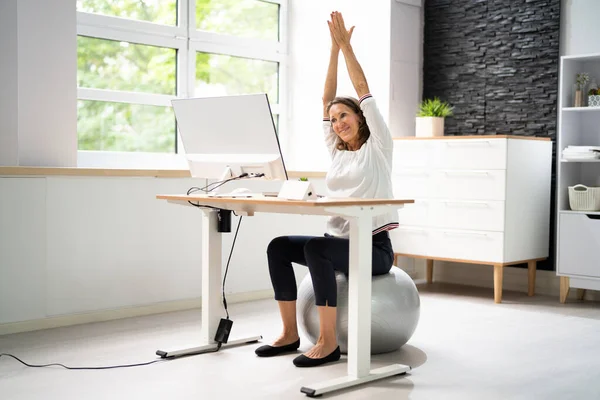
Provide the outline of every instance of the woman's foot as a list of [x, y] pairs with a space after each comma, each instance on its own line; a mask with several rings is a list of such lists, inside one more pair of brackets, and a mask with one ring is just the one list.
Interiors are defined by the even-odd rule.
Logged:
[[301, 355], [297, 357], [293, 360], [294, 365], [298, 367], [310, 367], [319, 366], [331, 362], [338, 361], [341, 357], [340, 347], [335, 344], [335, 348], [330, 351], [327, 349], [331, 348], [331, 345], [327, 346], [323, 344], [317, 344], [308, 352]]
[[324, 358], [332, 353], [338, 346], [336, 342], [325, 343], [321, 342], [316, 342], [318, 343], [307, 352], [303, 354], [305, 356], [309, 358], [316, 359]]
[[299, 336], [298, 333], [294, 334], [288, 334], [282, 333], [272, 344], [271, 346], [276, 347], [285, 346], [294, 343], [299, 340]]
[[269, 357], [291, 352], [295, 352], [299, 348], [300, 344], [299, 336], [296, 334], [289, 335], [283, 334], [278, 338], [274, 341], [272, 345], [264, 345], [260, 347], [255, 350], [255, 354], [260, 357]]

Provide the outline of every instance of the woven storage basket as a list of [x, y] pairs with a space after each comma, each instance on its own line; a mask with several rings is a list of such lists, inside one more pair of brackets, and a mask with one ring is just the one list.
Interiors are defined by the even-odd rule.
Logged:
[[579, 183], [578, 185], [568, 187], [569, 197], [570, 208], [575, 211], [600, 211], [600, 187], [588, 187]]

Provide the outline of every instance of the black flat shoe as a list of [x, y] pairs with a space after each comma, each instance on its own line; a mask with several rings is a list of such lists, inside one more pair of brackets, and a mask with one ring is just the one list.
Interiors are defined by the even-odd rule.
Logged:
[[341, 356], [340, 347], [338, 346], [332, 353], [325, 357], [316, 359], [311, 358], [304, 356], [306, 355], [301, 355], [297, 357], [293, 360], [294, 365], [298, 367], [312, 367], [322, 365], [326, 363], [338, 361]]
[[255, 350], [255, 354], [260, 357], [269, 357], [276, 356], [281, 354], [295, 351], [299, 348], [300, 344], [300, 338], [297, 341], [287, 345], [281, 346], [276, 346], [264, 345], [260, 347]]

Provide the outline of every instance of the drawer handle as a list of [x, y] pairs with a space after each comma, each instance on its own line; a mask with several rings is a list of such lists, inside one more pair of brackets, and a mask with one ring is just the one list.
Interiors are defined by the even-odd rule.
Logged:
[[458, 141], [454, 142], [452, 141], [446, 142], [446, 145], [450, 147], [471, 146], [477, 146], [482, 144], [491, 145], [491, 141], [487, 140], [482, 141], [478, 140], [479, 141], [467, 142], [461, 142], [459, 143]]
[[450, 236], [467, 236], [484, 237], [488, 237], [488, 235], [484, 233], [463, 232], [452, 232], [444, 231], [444, 234]]
[[589, 219], [600, 220], [600, 215], [598, 214], [586, 214], [586, 215]]
[[444, 202], [446, 205], [463, 206], [467, 207], [470, 206], [489, 207], [489, 203], [485, 202], [452, 202], [446, 201]]
[[396, 175], [411, 176], [428, 176], [430, 175], [429, 172], [421, 171], [402, 171], [402, 170], [396, 172]]

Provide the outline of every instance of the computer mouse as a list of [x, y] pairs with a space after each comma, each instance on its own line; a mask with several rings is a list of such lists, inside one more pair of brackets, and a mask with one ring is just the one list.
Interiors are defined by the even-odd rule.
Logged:
[[232, 189], [231, 194], [238, 194], [251, 193], [251, 190], [247, 188], [237, 188], [233, 190]]

